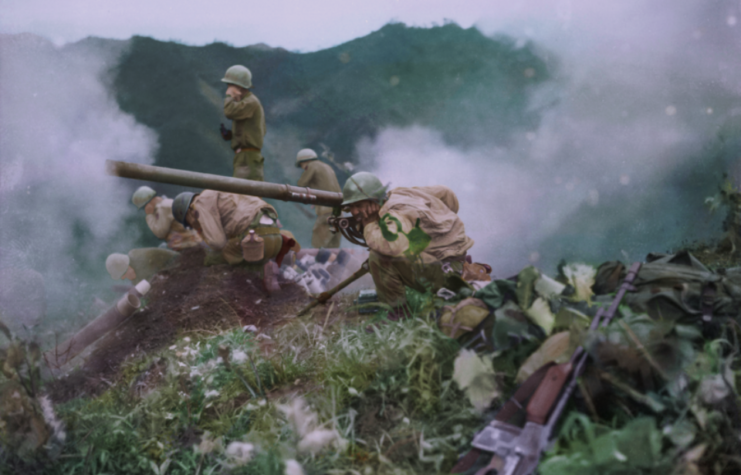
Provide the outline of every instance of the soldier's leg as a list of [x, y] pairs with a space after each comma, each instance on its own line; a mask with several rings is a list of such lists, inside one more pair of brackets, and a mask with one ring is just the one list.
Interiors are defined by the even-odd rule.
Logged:
[[250, 171], [247, 159], [248, 151], [242, 151], [235, 154], [233, 161], [233, 177], [240, 178], [247, 178]]
[[260, 181], [264, 181], [264, 159], [260, 151], [248, 151], [248, 158], [247, 158], [249, 169], [249, 173], [246, 178], [250, 180]]
[[263, 170], [264, 166], [264, 159], [262, 156], [260, 151], [254, 150], [243, 150], [235, 155], [233, 163], [233, 176], [235, 177], [258, 181], [264, 181], [264, 174]]
[[332, 233], [329, 225], [326, 219], [332, 215], [325, 214], [317, 217], [313, 228], [312, 237], [312, 247], [317, 248], [325, 248], [329, 249], [340, 248], [341, 233]]
[[386, 257], [372, 250], [371, 249], [369, 257], [369, 269], [375, 285], [379, 302], [387, 304], [394, 307], [404, 304], [406, 300], [404, 280], [402, 276], [403, 271], [411, 272], [411, 267], [405, 266], [396, 259]]
[[406, 303], [406, 287], [410, 287], [420, 292], [430, 291], [435, 292], [445, 285], [445, 274], [440, 263], [423, 264], [413, 262], [405, 258], [388, 258], [371, 250], [369, 258], [370, 272], [373, 278], [379, 301], [395, 307]]

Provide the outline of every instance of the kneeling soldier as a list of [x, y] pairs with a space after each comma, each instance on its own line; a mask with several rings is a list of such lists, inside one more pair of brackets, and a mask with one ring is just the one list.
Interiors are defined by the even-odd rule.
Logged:
[[[277, 280], [277, 269], [286, 253], [290, 250], [298, 251], [300, 247], [290, 232], [279, 230], [277, 222], [278, 217], [274, 207], [257, 197], [210, 190], [206, 190], [199, 194], [188, 192], [181, 193], [175, 198], [172, 209], [175, 220], [196, 230], [212, 250], [212, 254], [207, 255], [206, 265], [223, 262], [235, 265], [243, 262], [255, 266], [263, 266], [265, 286], [271, 292], [280, 290]], [[221, 254], [215, 256], [214, 251]]]
[[466, 235], [464, 225], [456, 213], [459, 207], [457, 198], [450, 188], [441, 185], [425, 187], [397, 188], [388, 191], [378, 178], [371, 173], [361, 172], [349, 178], [343, 189], [343, 207], [353, 215], [363, 228], [363, 236], [370, 250], [369, 262], [370, 270], [377, 292], [379, 301], [394, 307], [395, 311], [390, 313], [389, 318], [397, 319], [406, 312], [406, 286], [422, 292], [429, 289], [435, 292], [444, 286], [447, 272], [462, 273], [467, 252], [475, 242]]

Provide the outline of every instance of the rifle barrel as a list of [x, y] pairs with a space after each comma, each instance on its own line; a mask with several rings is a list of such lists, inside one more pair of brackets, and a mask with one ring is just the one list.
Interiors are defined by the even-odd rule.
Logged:
[[335, 207], [342, 205], [342, 193], [298, 187], [285, 184], [278, 184], [183, 170], [120, 161], [106, 160], [106, 173], [110, 175], [134, 179], [228, 192], [301, 203]]

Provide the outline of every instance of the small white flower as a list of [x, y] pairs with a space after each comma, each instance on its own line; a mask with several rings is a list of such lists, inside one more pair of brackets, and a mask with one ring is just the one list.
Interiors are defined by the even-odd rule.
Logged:
[[403, 423], [406, 424], [410, 424], [410, 419], [408, 417], [404, 417], [402, 420]]
[[217, 397], [220, 395], [219, 391], [215, 390], [207, 390], [204, 395], [206, 398]]
[[172, 346], [168, 348], [171, 350], [173, 350], [177, 348], [177, 345], [172, 345]]
[[232, 361], [236, 363], [241, 363], [247, 360], [247, 355], [244, 351], [240, 350], [237, 350], [233, 352], [232, 357]]
[[286, 466], [285, 475], [304, 475], [304, 471], [303, 471], [302, 467], [296, 460], [290, 459], [285, 462]]
[[348, 389], [348, 393], [353, 396], [357, 396], [359, 393], [355, 388], [349, 387]]
[[251, 332], [256, 333], [258, 330], [256, 326], [254, 325], [247, 325], [243, 327], [243, 331], [246, 332]]
[[242, 466], [251, 460], [254, 449], [253, 443], [231, 442], [227, 447], [225, 454], [231, 463], [235, 466]]
[[309, 452], [315, 455], [329, 445], [333, 445], [338, 448], [342, 446], [343, 439], [340, 436], [336, 430], [317, 429], [309, 433], [299, 442], [298, 447], [299, 452]]
[[185, 337], [183, 340], [183, 341], [188, 342], [190, 342], [190, 338], [189, 337]]
[[171, 420], [175, 418], [174, 414], [170, 413], [166, 413], [165, 415], [165, 419], [167, 420]]

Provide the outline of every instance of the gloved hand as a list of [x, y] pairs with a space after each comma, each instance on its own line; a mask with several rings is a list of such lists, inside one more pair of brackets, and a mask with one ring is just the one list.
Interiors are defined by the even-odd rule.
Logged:
[[223, 140], [227, 140], [227, 141], [232, 139], [232, 131], [226, 128], [222, 122], [220, 125], [220, 132], [223, 139]]

